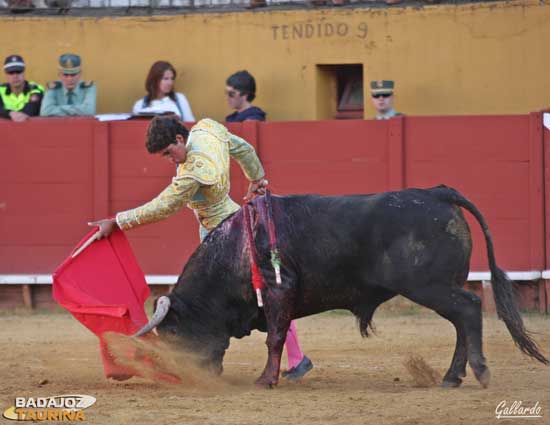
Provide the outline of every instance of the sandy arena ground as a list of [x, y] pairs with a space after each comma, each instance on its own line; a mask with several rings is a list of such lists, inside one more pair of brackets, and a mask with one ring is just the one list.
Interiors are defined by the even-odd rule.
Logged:
[[[375, 315], [376, 335], [367, 339], [361, 339], [353, 316], [341, 313], [330, 313], [302, 319], [297, 322], [303, 348], [316, 366], [303, 381], [294, 383], [281, 380], [279, 386], [272, 390], [255, 389], [253, 383], [263, 368], [266, 358], [265, 335], [257, 332], [241, 340], [233, 340], [224, 362], [225, 372], [221, 378], [203, 380], [207, 384], [168, 385], [135, 378], [122, 383], [108, 382], [104, 379], [96, 338], [68, 314], [62, 312], [24, 313], [0, 312], [0, 408], [2, 412], [14, 404], [14, 397], [36, 397], [66, 394], [87, 394], [97, 398], [97, 403], [85, 411], [87, 423], [121, 425], [184, 424], [294, 424], [298, 425], [321, 424], [401, 424], [405, 425], [456, 424], [550, 424], [550, 368], [530, 360], [516, 349], [503, 323], [492, 317], [484, 318], [484, 349], [492, 375], [490, 388], [482, 389], [469, 369], [462, 387], [458, 389], [426, 388], [418, 387], [403, 365], [410, 354], [419, 355], [441, 374], [445, 373], [454, 350], [455, 334], [451, 324], [430, 312], [418, 309], [399, 315], [389, 309]], [[495, 409], [502, 400], [511, 405], [515, 400], [532, 407], [538, 401], [542, 418], [502, 420], [495, 419]], [[531, 315], [525, 318], [528, 328], [534, 332], [546, 355], [550, 356], [550, 317]], [[1, 418], [0, 423], [16, 423]]]

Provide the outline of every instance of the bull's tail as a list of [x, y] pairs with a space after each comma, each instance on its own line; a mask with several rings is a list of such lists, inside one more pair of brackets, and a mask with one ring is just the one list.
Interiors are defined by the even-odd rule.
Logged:
[[518, 308], [516, 304], [512, 282], [510, 281], [505, 272], [496, 265], [493, 244], [487, 224], [483, 216], [476, 206], [454, 189], [443, 186], [440, 186], [431, 190], [440, 199], [461, 207], [469, 211], [478, 221], [483, 231], [486, 242], [488, 259], [491, 273], [491, 279], [498, 317], [503, 320], [515, 343], [522, 352], [546, 365], [550, 364], [549, 360], [541, 353], [537, 344], [531, 337], [525, 327]]

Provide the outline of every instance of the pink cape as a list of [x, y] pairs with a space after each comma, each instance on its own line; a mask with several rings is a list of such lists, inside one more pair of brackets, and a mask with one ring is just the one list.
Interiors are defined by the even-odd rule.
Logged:
[[144, 275], [137, 262], [123, 232], [119, 230], [114, 231], [109, 238], [95, 241], [74, 258], [70, 258], [77, 249], [96, 233], [97, 227], [85, 237], [75, 248], [69, 257], [58, 267], [53, 276], [53, 298], [86, 327], [99, 337], [104, 368], [106, 377], [127, 377], [137, 374], [134, 370], [116, 364], [108, 351], [102, 336], [105, 332], [116, 332], [127, 335], [132, 335], [148, 322], [144, 307], [144, 303], [150, 294]]

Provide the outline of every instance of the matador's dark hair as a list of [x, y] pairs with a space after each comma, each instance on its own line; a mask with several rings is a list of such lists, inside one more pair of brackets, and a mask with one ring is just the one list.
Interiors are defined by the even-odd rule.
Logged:
[[180, 134], [186, 139], [187, 139], [189, 132], [176, 115], [170, 115], [168, 116], [157, 116], [152, 119], [147, 129], [146, 140], [146, 147], [149, 153], [157, 153], [169, 146], [171, 144], [177, 144], [176, 135]]

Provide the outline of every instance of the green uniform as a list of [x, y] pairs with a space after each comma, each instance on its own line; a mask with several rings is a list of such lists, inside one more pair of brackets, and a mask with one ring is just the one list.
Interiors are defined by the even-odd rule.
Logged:
[[397, 112], [392, 108], [385, 113], [383, 114], [377, 114], [376, 117], [377, 120], [385, 120], [389, 119], [393, 117], [403, 116], [405, 114], [398, 112]]
[[0, 117], [5, 118], [10, 118], [10, 112], [15, 111], [24, 113], [30, 116], [35, 116], [39, 115], [40, 109], [40, 102], [44, 94], [44, 88], [40, 85], [34, 82], [25, 81], [24, 87], [22, 92], [18, 94], [12, 93], [10, 86], [6, 83], [0, 85]]
[[96, 111], [96, 87], [93, 82], [87, 83], [83, 81], [79, 82], [73, 91], [67, 91], [59, 80], [48, 85], [49, 89], [43, 99], [40, 114], [42, 116], [76, 116], [95, 115]]

